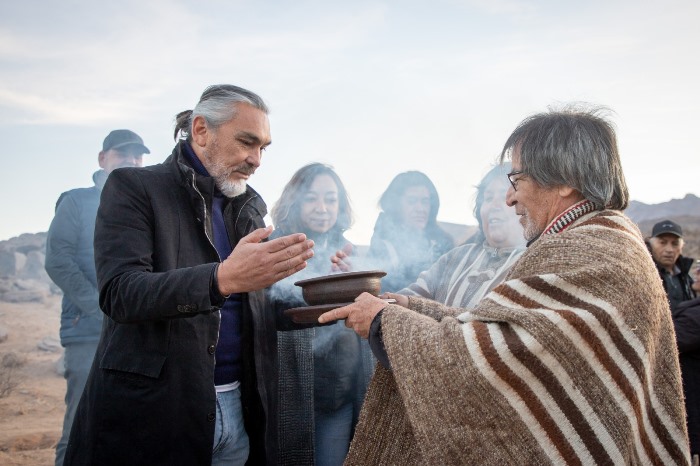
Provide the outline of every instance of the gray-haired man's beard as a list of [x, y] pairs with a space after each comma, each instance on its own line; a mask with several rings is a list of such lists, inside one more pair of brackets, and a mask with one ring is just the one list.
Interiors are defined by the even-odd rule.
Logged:
[[523, 229], [523, 235], [526, 241], [531, 241], [535, 239], [540, 236], [542, 232], [534, 222], [528, 217], [526, 217], [524, 222]]
[[233, 181], [228, 179], [224, 176], [225, 177], [213, 177], [216, 185], [219, 190], [223, 194], [228, 198], [233, 198], [238, 196], [242, 194], [246, 191], [247, 184], [245, 180], [237, 180]]
[[230, 178], [233, 173], [238, 172], [244, 173], [250, 175], [254, 173], [256, 168], [245, 162], [233, 167], [229, 167], [225, 164], [220, 162], [205, 151], [203, 164], [211, 176], [214, 180], [217, 187], [226, 197], [231, 198], [241, 195], [246, 191], [247, 184], [246, 180], [242, 179], [231, 180]]

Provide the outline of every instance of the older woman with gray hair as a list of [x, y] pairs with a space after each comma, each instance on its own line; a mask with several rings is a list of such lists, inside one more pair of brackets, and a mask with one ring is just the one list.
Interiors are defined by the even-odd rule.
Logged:
[[515, 209], [506, 205], [505, 196], [510, 185], [505, 175], [510, 171], [511, 163], [506, 163], [491, 168], [478, 185], [474, 213], [479, 225], [479, 231], [472, 240], [446, 253], [427, 270], [422, 272], [414, 283], [398, 292], [400, 296], [390, 293], [386, 295], [396, 299], [403, 304], [408, 304], [408, 296], [418, 296], [434, 300], [450, 306], [463, 307], [474, 307], [490, 291], [503, 280], [509, 269], [519, 258], [525, 249], [522, 228], [519, 224]]

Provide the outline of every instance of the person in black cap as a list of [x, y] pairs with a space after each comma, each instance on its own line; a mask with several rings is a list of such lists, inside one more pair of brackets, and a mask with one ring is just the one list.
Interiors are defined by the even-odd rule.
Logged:
[[700, 288], [700, 283], [692, 279], [692, 273], [697, 281], [700, 276], [700, 267], [691, 272], [695, 259], [681, 255], [684, 243], [682, 227], [669, 219], [654, 224], [649, 244], [652, 256], [660, 274], [669, 299], [679, 353], [691, 454], [693, 455], [693, 464], [697, 464], [700, 453], [700, 398], [698, 394], [700, 389], [700, 298], [695, 298]]
[[684, 243], [682, 229], [680, 225], [670, 220], [664, 220], [653, 225], [651, 237], [647, 241], [652, 257], [662, 279], [668, 298], [671, 309], [675, 309], [680, 302], [695, 298], [695, 293], [692, 288], [693, 281], [689, 274], [694, 259], [681, 256]]
[[64, 376], [67, 382], [66, 403], [62, 435], [56, 447], [55, 465], [62, 466], [69, 433], [78, 403], [86, 382], [101, 332], [102, 316], [98, 301], [93, 245], [96, 216], [102, 190], [108, 176], [114, 169], [122, 167], [142, 167], [143, 155], [150, 152], [139, 135], [127, 129], [119, 129], [110, 132], [104, 140], [98, 159], [100, 169], [93, 174], [94, 186], [89, 188], [78, 188], [62, 193], [56, 203], [55, 214], [48, 232], [46, 251], [45, 268], [50, 277], [63, 292], [60, 334], [61, 343], [64, 348]]
[[143, 155], [151, 152], [144, 144], [142, 138], [132, 131], [125, 129], [112, 130], [103, 141], [103, 148], [99, 155], [98, 159], [100, 166], [107, 175], [114, 169], [124, 167], [139, 167], [143, 165]]

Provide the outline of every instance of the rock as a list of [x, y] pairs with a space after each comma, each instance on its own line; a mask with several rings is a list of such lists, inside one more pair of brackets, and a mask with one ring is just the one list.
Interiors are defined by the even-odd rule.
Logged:
[[47, 283], [43, 281], [35, 279], [17, 279], [14, 283], [14, 289], [20, 291], [41, 291], [47, 294], [51, 292], [51, 286]]
[[46, 336], [37, 344], [37, 348], [44, 351], [55, 352], [61, 351], [62, 348], [59, 339], [53, 336]]
[[52, 290], [51, 284], [46, 281], [39, 279], [2, 278], [0, 281], [0, 301], [17, 303], [28, 302], [42, 302], [49, 294], [58, 294]]
[[47, 232], [32, 234], [26, 233], [8, 240], [0, 241], [0, 301], [19, 303], [26, 302], [42, 302], [46, 296], [53, 294], [61, 294], [60, 290], [51, 280], [44, 268]]
[[8, 278], [0, 278], [0, 294], [10, 291], [14, 289], [13, 280], [12, 280]]
[[27, 263], [27, 256], [23, 253], [21, 253], [16, 251], [14, 252], [15, 260], [15, 274], [16, 274], [23, 270], [25, 267]]
[[0, 366], [4, 368], [17, 368], [23, 366], [26, 362], [26, 358], [21, 356], [14, 352], [10, 352], [3, 355], [2, 359], [0, 362]]
[[27, 253], [26, 258], [26, 262], [23, 268], [19, 269], [17, 273], [18, 276], [24, 278], [38, 279], [49, 280], [48, 274], [46, 272], [44, 267], [45, 259], [45, 255], [42, 251], [35, 250]]
[[[19, 452], [34, 451], [42, 449], [54, 449], [60, 437], [60, 431], [51, 431], [49, 432], [36, 432], [28, 433], [5, 439], [0, 446], [0, 450], [14, 453], [17, 458], [21, 456], [15, 453]], [[10, 463], [13, 464], [25, 464], [23, 463]]]
[[65, 372], [65, 361], [63, 353], [60, 358], [56, 361], [55, 366], [56, 373], [61, 376], [64, 376]]
[[16, 273], [16, 256], [14, 251], [3, 248], [0, 251], [0, 277], [13, 277]]
[[7, 241], [18, 251], [26, 254], [30, 251], [41, 250], [45, 250], [48, 233], [47, 232], [35, 233], [37, 234], [28, 233], [24, 233]]
[[42, 302], [45, 298], [46, 295], [45, 292], [37, 290], [13, 290], [2, 293], [0, 296], [0, 301], [15, 303], [37, 302]]

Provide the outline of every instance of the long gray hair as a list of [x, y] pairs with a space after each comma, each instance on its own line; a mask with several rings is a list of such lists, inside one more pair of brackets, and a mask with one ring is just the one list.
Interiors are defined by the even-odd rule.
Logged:
[[190, 132], [193, 119], [198, 116], [203, 116], [208, 126], [215, 129], [234, 118], [237, 109], [235, 104], [246, 103], [268, 114], [269, 110], [262, 98], [253, 92], [237, 86], [225, 84], [208, 86], [201, 96], [199, 102], [193, 110], [186, 110], [178, 113], [175, 119], [174, 139], [184, 138], [190, 141], [191, 137]]
[[570, 104], [559, 110], [549, 109], [548, 113], [540, 113], [529, 117], [521, 122], [507, 140], [500, 157], [501, 162], [512, 157], [513, 150], [517, 148], [520, 153], [520, 162], [523, 172], [543, 187], [568, 186], [574, 188], [594, 204], [599, 211], [606, 208], [624, 210], [629, 204], [629, 194], [621, 164], [613, 125], [601, 115], [609, 111], [603, 107], [587, 108], [580, 104]]

